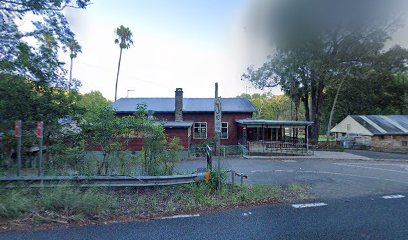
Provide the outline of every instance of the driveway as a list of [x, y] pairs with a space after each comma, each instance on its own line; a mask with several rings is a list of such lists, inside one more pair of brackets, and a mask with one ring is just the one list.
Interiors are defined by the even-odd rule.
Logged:
[[[377, 194], [389, 194], [408, 191], [408, 162], [359, 160], [314, 159], [253, 159], [232, 158], [221, 160], [221, 165], [223, 169], [231, 169], [249, 176], [245, 183], [250, 184], [255, 184], [278, 185], [287, 186], [291, 184], [302, 184], [311, 187], [310, 193], [317, 198], [326, 199], [347, 198]], [[201, 167], [205, 167], [206, 163], [204, 159], [200, 160], [190, 160], [180, 163], [177, 167], [177, 171], [184, 173], [190, 173]], [[213, 166], [218, 166], [215, 159]]]

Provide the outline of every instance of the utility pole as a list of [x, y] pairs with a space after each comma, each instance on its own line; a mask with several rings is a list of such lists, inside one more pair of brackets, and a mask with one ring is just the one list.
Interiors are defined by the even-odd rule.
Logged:
[[220, 177], [221, 177], [220, 156], [220, 135], [222, 127], [221, 128], [222, 123], [221, 102], [220, 98], [218, 96], [218, 84], [216, 81], [215, 85], [215, 89], [214, 110], [214, 136], [216, 144], [216, 148], [217, 164], [217, 170], [218, 190], [219, 194], [221, 190], [221, 181]]
[[18, 165], [17, 170], [17, 176], [20, 176], [21, 172], [22, 164], [21, 157], [22, 139], [22, 122], [21, 120], [17, 120], [15, 123], [15, 132], [14, 134], [17, 139], [17, 161]]

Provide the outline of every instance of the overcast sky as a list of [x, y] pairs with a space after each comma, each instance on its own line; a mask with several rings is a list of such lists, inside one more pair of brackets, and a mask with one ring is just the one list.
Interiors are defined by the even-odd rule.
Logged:
[[[239, 79], [248, 65], [261, 61], [262, 57], [249, 51], [245, 39], [243, 16], [250, 0], [133, 0], [112, 1], [108, 0], [96, 0], [85, 10], [73, 9], [65, 12], [82, 48], [82, 53], [75, 59], [73, 73], [73, 77], [78, 79], [83, 83], [80, 92], [85, 93], [95, 89], [101, 91], [106, 98], [113, 100], [116, 75], [119, 52], [119, 46], [114, 44], [115, 35], [114, 31], [118, 26], [123, 25], [130, 28], [134, 37], [134, 45], [129, 49], [123, 51], [118, 90], [118, 98], [127, 96], [127, 90], [135, 90], [129, 93], [129, 97], [173, 97], [175, 88], [179, 87], [183, 88], [185, 97], [214, 97], [214, 83], [219, 82], [220, 93], [221, 97], [234, 97], [246, 91], [247, 85], [249, 94], [255, 91], [250, 86]], [[274, 93], [279, 94], [279, 89], [275, 89]], [[68, 53], [64, 60], [68, 63]]]

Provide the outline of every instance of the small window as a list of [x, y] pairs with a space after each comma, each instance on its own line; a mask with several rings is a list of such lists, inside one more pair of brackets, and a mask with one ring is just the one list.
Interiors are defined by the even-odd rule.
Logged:
[[193, 138], [196, 139], [207, 139], [207, 122], [197, 122], [195, 123], [194, 124], [194, 129]]
[[407, 147], [408, 145], [408, 141], [402, 141], [402, 145], [403, 147]]
[[221, 135], [221, 139], [228, 139], [228, 122], [222, 122]]
[[350, 131], [351, 130], [351, 126], [352, 125], [348, 124], [347, 124], [346, 128], [347, 126], [347, 131]]

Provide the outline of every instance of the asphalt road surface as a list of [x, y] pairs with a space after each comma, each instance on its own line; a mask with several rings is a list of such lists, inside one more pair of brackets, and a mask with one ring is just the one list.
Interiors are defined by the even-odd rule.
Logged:
[[[244, 183], [251, 184], [276, 185], [285, 186], [296, 183], [311, 187], [310, 193], [318, 198], [333, 199], [354, 197], [371, 195], [376, 194], [386, 194], [396, 192], [408, 192], [408, 162], [398, 161], [373, 161], [365, 160], [305, 159], [270, 160], [266, 159], [228, 159], [220, 161], [223, 169], [233, 169], [238, 172], [248, 175], [248, 179]], [[178, 171], [186, 173], [190, 173], [200, 167], [205, 167], [206, 163], [205, 160], [191, 160], [182, 163], [177, 167]], [[212, 165], [216, 167], [216, 160]]]
[[32, 232], [28, 231], [0, 234], [0, 239], [65, 239], [69, 240], [82, 239], [98, 239], [102, 240], [121, 239], [233, 239], [375, 239], [408, 239], [408, 216], [407, 212], [408, 206], [408, 200], [400, 192], [398, 195], [392, 196], [388, 199], [384, 199], [383, 196], [375, 196], [336, 200], [322, 201], [313, 205], [281, 205], [238, 210], [192, 217], [123, 224], [118, 224]]

